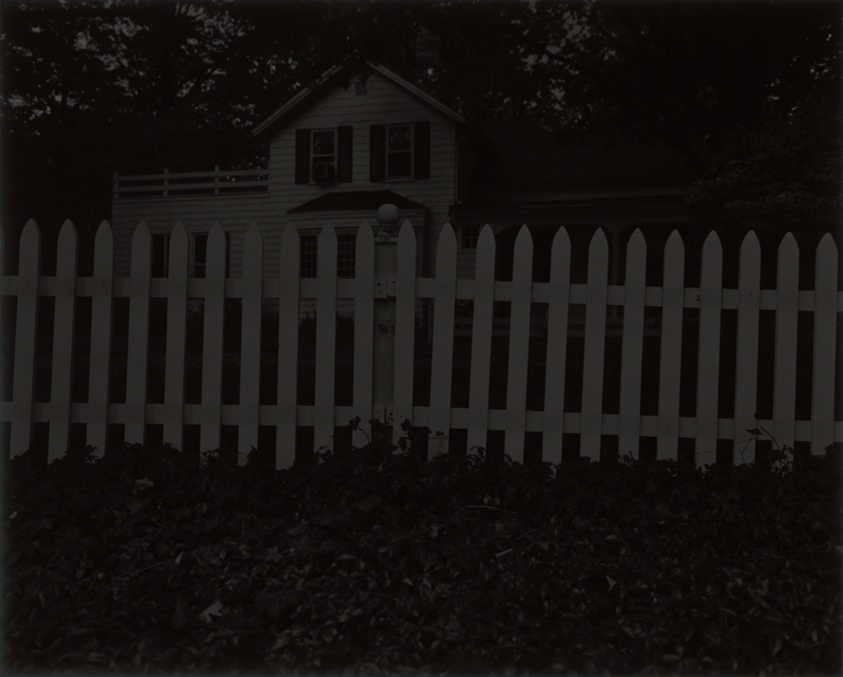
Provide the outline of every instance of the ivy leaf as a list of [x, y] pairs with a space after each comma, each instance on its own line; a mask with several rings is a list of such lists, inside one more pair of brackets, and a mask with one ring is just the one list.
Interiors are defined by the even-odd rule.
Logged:
[[223, 607], [221, 602], [216, 601], [199, 614], [200, 620], [208, 624], [212, 623], [212, 616], [220, 617], [223, 615], [221, 611]]

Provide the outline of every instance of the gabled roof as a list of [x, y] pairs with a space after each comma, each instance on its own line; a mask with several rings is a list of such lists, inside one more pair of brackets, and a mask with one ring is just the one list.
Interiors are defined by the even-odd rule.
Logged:
[[[325, 87], [332, 83], [346, 68], [339, 66], [335, 66], [327, 71], [311, 86], [303, 89], [290, 99], [252, 130], [252, 136], [258, 136], [284, 119], [293, 111], [312, 98]], [[466, 121], [462, 116], [388, 69], [377, 64], [367, 63], [367, 68], [385, 78], [406, 91], [454, 122], [460, 125], [465, 125]]]

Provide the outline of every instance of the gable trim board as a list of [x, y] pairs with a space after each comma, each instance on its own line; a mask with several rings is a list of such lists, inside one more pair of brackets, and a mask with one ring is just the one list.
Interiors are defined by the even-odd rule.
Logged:
[[[259, 136], [287, 117], [295, 110], [299, 109], [305, 102], [314, 97], [326, 86], [333, 83], [340, 75], [347, 74], [347, 68], [338, 66], [327, 70], [316, 83], [300, 92], [289, 100], [253, 129], [251, 136]], [[457, 124], [463, 126], [467, 125], [465, 118], [385, 67], [371, 63], [367, 63], [366, 68], [379, 74], [412, 95]]]

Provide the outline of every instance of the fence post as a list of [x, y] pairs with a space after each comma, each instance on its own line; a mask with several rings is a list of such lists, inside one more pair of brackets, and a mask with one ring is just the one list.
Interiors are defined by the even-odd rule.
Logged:
[[[395, 280], [397, 269], [397, 254], [399, 210], [395, 205], [388, 203], [381, 206], [376, 213], [379, 226], [375, 239], [375, 292], [373, 358], [374, 373], [373, 390], [373, 417], [384, 423], [383, 434], [391, 437], [394, 393], [395, 337], [396, 313]], [[374, 441], [375, 430], [371, 430]]]

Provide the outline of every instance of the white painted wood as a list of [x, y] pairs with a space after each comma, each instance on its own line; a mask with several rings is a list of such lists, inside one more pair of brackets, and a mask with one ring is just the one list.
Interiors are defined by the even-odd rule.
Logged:
[[263, 241], [261, 233], [256, 223], [252, 222], [245, 233], [241, 335], [240, 392], [239, 402], [240, 416], [238, 435], [238, 462], [245, 465], [252, 448], [258, 447], [260, 393], [261, 319], [263, 288]]
[[278, 413], [276, 439], [276, 469], [283, 469], [291, 467], [295, 461], [296, 431], [298, 418], [297, 396], [299, 336], [300, 270], [300, 239], [295, 225], [289, 223], [284, 229], [280, 244], [280, 293], [279, 302], [277, 408]]
[[454, 312], [455, 306], [457, 249], [454, 230], [451, 224], [446, 224], [441, 231], [437, 246], [436, 269], [436, 290], [434, 316], [429, 426], [432, 437], [428, 446], [430, 457], [448, 452], [448, 439], [450, 426], [451, 386], [453, 355]]
[[125, 441], [129, 443], [144, 443], [145, 423], [149, 322], [149, 309], [151, 274], [151, 248], [152, 236], [145, 222], [141, 221], [135, 229], [132, 240], [132, 257], [129, 302], [129, 324], [126, 401], [128, 418], [125, 422]]
[[399, 231], [397, 250], [396, 275], [396, 313], [395, 340], [393, 434], [393, 443], [397, 443], [404, 434], [402, 424], [405, 420], [413, 422], [414, 355], [415, 343], [416, 305], [416, 238], [412, 225], [405, 219]]
[[471, 353], [469, 400], [469, 423], [467, 433], [467, 446], [470, 453], [480, 448], [485, 450], [487, 442], [492, 329], [493, 325], [495, 263], [496, 255], [496, 244], [492, 227], [487, 224], [482, 229], [478, 238], [476, 254]]
[[738, 452], [735, 463], [753, 463], [755, 459], [755, 443], [748, 430], [756, 428], [757, 372], [760, 295], [760, 271], [761, 259], [760, 244], [754, 232], [750, 231], [743, 240], [740, 251], [739, 273], [735, 402], [735, 441]]
[[202, 393], [201, 397], [202, 419], [200, 430], [200, 452], [202, 453], [220, 448], [222, 388], [225, 287], [225, 235], [219, 222], [214, 222], [208, 235], [206, 275], [204, 282], [205, 292], [203, 338], [202, 379]]
[[51, 400], [49, 428], [48, 463], [64, 455], [69, 446], [70, 420], [70, 412], [72, 397], [72, 378], [73, 346], [75, 330], [75, 316], [78, 240], [76, 230], [72, 221], [66, 220], [58, 235], [56, 276], [58, 286], [55, 304], [52, 356]]
[[[371, 227], [364, 222], [357, 230], [355, 252], [355, 267], [353, 397], [355, 416], [361, 419], [359, 428], [353, 432], [352, 443], [355, 447], [362, 447], [370, 440], [365, 431], [372, 432], [368, 421], [373, 415], [373, 398], [375, 371], [379, 379], [389, 382], [389, 392], [378, 395], [391, 401], [393, 376], [391, 372], [394, 365], [394, 351], [378, 357], [385, 358], [383, 362], [374, 363], [375, 293], [375, 242]], [[394, 341], [394, 334], [389, 332], [387, 319], [382, 330], [380, 321], [377, 331], [387, 331], [386, 341]], [[394, 299], [381, 299], [378, 304], [394, 305]], [[392, 271], [377, 270], [378, 277], [382, 279]], [[376, 245], [383, 248], [396, 246], [390, 242]]]
[[111, 227], [107, 221], [102, 221], [98, 229], [95, 238], [95, 246], [93, 276], [94, 291], [92, 301], [87, 424], [87, 443], [103, 453], [105, 449], [107, 437], [109, 391], [110, 384], [112, 323], [114, 241]]
[[667, 240], [664, 252], [664, 265], [659, 377], [657, 455], [657, 459], [676, 459], [678, 455], [680, 384], [681, 370], [682, 324], [684, 305], [684, 266], [685, 256], [684, 245], [678, 231], [674, 231]]
[[165, 404], [169, 413], [163, 427], [163, 441], [183, 450], [186, 333], [187, 319], [189, 248], [189, 237], [183, 225], [179, 220], [170, 234], [168, 267], [167, 334], [166, 345]]
[[519, 231], [514, 246], [514, 255], [510, 320], [509, 354], [507, 384], [507, 423], [505, 433], [504, 451], [515, 462], [524, 463], [524, 436], [525, 430], [529, 343], [531, 307], [533, 244], [529, 228], [524, 224]]
[[626, 256], [626, 268], [624, 288], [623, 323], [619, 413], [620, 421], [619, 454], [631, 453], [633, 457], [638, 458], [640, 430], [642, 365], [646, 282], [646, 267], [647, 251], [646, 242], [640, 229], [636, 229], [628, 241]]
[[599, 461], [601, 444], [606, 310], [608, 279], [608, 243], [603, 229], [597, 229], [590, 243], [589, 250], [583, 368], [582, 405], [582, 424], [580, 456]]
[[316, 350], [315, 392], [315, 424], [314, 441], [316, 450], [323, 449], [333, 449], [335, 376], [336, 301], [337, 295], [337, 240], [333, 225], [327, 224], [322, 230], [318, 240], [317, 271]]
[[799, 255], [798, 246], [792, 233], [787, 233], [778, 247], [776, 300], [775, 351], [773, 411], [774, 423], [772, 433], [778, 445], [794, 448], [795, 421], [798, 309]]
[[711, 232], [705, 240], [702, 251], [701, 272], [701, 285], [699, 289], [700, 317], [699, 323], [696, 410], [695, 452], [699, 464], [713, 463], [716, 459], [718, 428], [719, 378], [721, 333], [722, 277], [722, 246], [716, 233]]
[[20, 243], [15, 340], [15, 354], [13, 374], [13, 415], [12, 423], [10, 457], [14, 457], [23, 453], [29, 449], [31, 442], [37, 333], [41, 238], [38, 226], [31, 218], [25, 225], [20, 238]]
[[564, 427], [565, 384], [566, 372], [568, 308], [569, 304], [571, 246], [569, 237], [565, 228], [559, 228], [553, 240], [551, 254], [551, 266], [548, 296], [548, 330], [546, 356], [546, 368], [543, 433], [543, 461], [557, 464], [561, 462]]
[[815, 455], [823, 454], [825, 450], [834, 440], [834, 378], [839, 365], [836, 365], [837, 338], [836, 334], [837, 318], [838, 251], [831, 234], [826, 234], [819, 243], [816, 254], [813, 365], [811, 453]]

